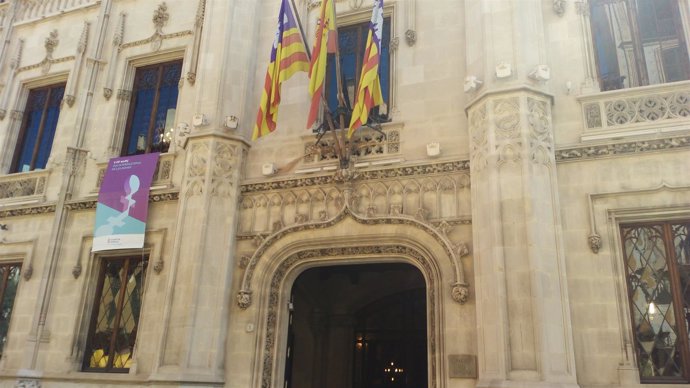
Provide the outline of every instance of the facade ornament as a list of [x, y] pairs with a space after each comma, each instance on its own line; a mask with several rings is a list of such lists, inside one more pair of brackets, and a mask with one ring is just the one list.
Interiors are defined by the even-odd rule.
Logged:
[[451, 231], [453, 227], [445, 220], [443, 220], [437, 227], [438, 231], [445, 237], [448, 238], [448, 235], [450, 231]]
[[126, 14], [122, 11], [119, 16], [116, 29], [112, 41], [112, 46], [108, 71], [104, 88], [104, 96], [108, 101], [113, 93], [113, 85], [116, 72], [116, 68], [115, 63], [117, 63], [118, 57], [121, 50], [121, 46], [123, 42], [125, 24]]
[[459, 258], [462, 258], [467, 256], [470, 254], [470, 250], [466, 243], [465, 244], [464, 242], [457, 245], [456, 246], [456, 251]]
[[307, 215], [299, 213], [297, 215], [296, 213], [294, 220], [297, 224], [305, 223], [309, 220], [308, 219]]
[[18, 379], [15, 385], [15, 388], [41, 388], [41, 384], [39, 380], [31, 379]]
[[420, 221], [423, 222], [427, 221], [428, 211], [428, 210], [422, 207], [421, 207], [416, 211], [415, 216], [415, 218]]
[[241, 309], [245, 310], [251, 305], [252, 301], [251, 295], [251, 291], [245, 290], [243, 290], [238, 293], [237, 297], [237, 301], [238, 305]]
[[2, 95], [0, 97], [0, 120], [4, 119], [7, 113], [7, 108], [9, 100], [10, 94], [10, 90], [16, 73], [16, 69], [18, 68], [20, 63], [23, 50], [24, 40], [19, 38], [15, 54], [10, 60], [9, 67], [10, 65], [10, 70], [7, 74], [7, 80], [6, 80]]
[[399, 37], [395, 37], [391, 39], [389, 45], [389, 53], [393, 53], [398, 50], [399, 45], [399, 41], [400, 41]]
[[393, 216], [401, 215], [403, 210], [403, 208], [402, 204], [399, 204], [395, 203], [397, 204], [392, 204], [390, 205], [390, 209], [389, 211], [390, 215], [395, 215]]
[[265, 236], [261, 235], [262, 234], [258, 234], [254, 236], [253, 242], [255, 246], [255, 247], [259, 247], [265, 240]]
[[58, 34], [58, 30], [54, 29], [44, 41], [44, 46], [46, 50], [46, 55], [41, 64], [42, 74], [47, 74], [49, 71], [52, 64], [53, 58], [53, 54], [55, 47], [59, 44]]
[[73, 267], [72, 272], [74, 278], [77, 279], [81, 275], [82, 271], [82, 266], [80, 262]]
[[412, 29], [408, 29], [405, 33], [406, 43], [407, 41], [408, 46], [414, 46], [417, 40], [417, 35], [416, 31]]
[[186, 145], [187, 138], [191, 131], [190, 127], [187, 123], [181, 122], [183, 123], [178, 123], [177, 128], [175, 132], [175, 143], [178, 148], [184, 149]]
[[594, 233], [588, 236], [588, 242], [589, 246], [593, 253], [597, 254], [601, 248], [602, 246], [602, 239], [600, 235], [596, 233]]
[[164, 261], [159, 259], [155, 264], [153, 268], [156, 274], [160, 274], [162, 271], [164, 267]]
[[465, 283], [453, 283], [451, 290], [451, 295], [454, 301], [461, 304], [465, 304], [469, 299], [470, 293], [469, 289], [469, 285]]
[[556, 14], [560, 17], [564, 15], [567, 3], [567, 0], [553, 0], [553, 9]]
[[585, 17], [589, 17], [590, 15], [590, 11], [589, 6], [587, 2], [587, 0], [579, 0], [575, 2], [575, 4], [576, 10], [578, 14]]
[[242, 255], [239, 260], [238, 263], [239, 268], [241, 269], [245, 269], [248, 267], [251, 257], [250, 255]]
[[152, 20], [156, 29], [156, 33], [163, 35], [162, 29], [169, 19], [169, 15], [167, 5], [165, 2], [162, 2], [154, 12]]
[[367, 207], [366, 212], [366, 216], [369, 217], [374, 217], [376, 216], [377, 208], [374, 204], [371, 204]]
[[283, 229], [284, 225], [282, 221], [278, 220], [278, 221], [273, 222], [272, 227], [272, 231], [275, 232], [279, 231], [279, 230]]
[[31, 263], [29, 263], [29, 264], [25, 270], [23, 270], [23, 274], [22, 275], [26, 281], [30, 280], [33, 274], [33, 267]]
[[131, 91], [129, 90], [122, 89], [118, 89], [118, 92], [117, 97], [119, 100], [128, 101], [131, 99]]

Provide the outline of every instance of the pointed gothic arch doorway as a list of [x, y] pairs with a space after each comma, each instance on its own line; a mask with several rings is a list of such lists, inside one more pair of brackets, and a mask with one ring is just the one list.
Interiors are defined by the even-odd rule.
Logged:
[[315, 388], [319, 387], [340, 388], [423, 388], [428, 386], [427, 327], [427, 304], [426, 283], [422, 274], [414, 265], [400, 263], [381, 263], [377, 264], [344, 265], [310, 268], [301, 273], [292, 284], [285, 369], [284, 388]]

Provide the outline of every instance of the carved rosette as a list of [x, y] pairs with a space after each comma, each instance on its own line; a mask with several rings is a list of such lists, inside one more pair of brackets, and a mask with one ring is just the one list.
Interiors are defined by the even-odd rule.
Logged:
[[464, 283], [453, 283], [451, 290], [451, 295], [454, 301], [461, 304], [465, 304], [469, 299], [470, 294], [469, 285]]
[[602, 239], [600, 235], [596, 233], [594, 233], [588, 236], [588, 244], [593, 253], [597, 254], [601, 248], [602, 246]]

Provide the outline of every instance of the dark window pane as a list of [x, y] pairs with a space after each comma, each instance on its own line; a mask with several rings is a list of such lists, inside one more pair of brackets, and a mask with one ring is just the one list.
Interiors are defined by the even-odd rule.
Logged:
[[141, 308], [146, 270], [148, 263], [147, 259], [135, 258], [105, 259], [99, 281], [99, 292], [97, 296], [93, 319], [89, 334], [88, 344], [84, 362], [84, 369], [94, 371], [126, 371], [131, 366], [132, 354], [136, 338], [137, 326]]
[[5, 344], [7, 340], [8, 331], [15, 298], [20, 277], [20, 271], [21, 265], [17, 263], [15, 264], [6, 264], [0, 265], [0, 351], [0, 358], [3, 353]]
[[29, 171], [39, 168], [45, 168], [51, 150], [60, 111], [60, 106], [64, 93], [64, 85], [55, 86], [30, 90], [27, 102], [16, 154], [12, 171], [17, 172]]
[[182, 61], [171, 62], [137, 69], [134, 86], [132, 106], [130, 110], [127, 133], [122, 153], [128, 155], [150, 152], [167, 152], [172, 136], [171, 128], [178, 96], [178, 83], [181, 75], [182, 67]]

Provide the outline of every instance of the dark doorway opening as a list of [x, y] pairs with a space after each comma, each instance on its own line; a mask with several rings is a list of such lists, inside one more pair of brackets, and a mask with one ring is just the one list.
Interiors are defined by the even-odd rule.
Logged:
[[412, 265], [396, 263], [390, 264], [347, 265], [314, 268], [304, 271], [296, 280], [292, 289], [284, 388], [426, 388], [428, 382], [426, 285], [421, 272]]

